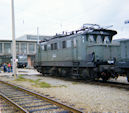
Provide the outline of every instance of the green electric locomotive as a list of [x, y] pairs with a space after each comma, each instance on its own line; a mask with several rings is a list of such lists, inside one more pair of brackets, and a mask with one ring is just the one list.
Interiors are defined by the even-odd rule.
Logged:
[[78, 30], [70, 32], [71, 33], [64, 32], [61, 34], [57, 34], [50, 39], [45, 40], [41, 42], [40, 43], [37, 48], [37, 53], [34, 66], [38, 71], [44, 75], [50, 74], [48, 75], [66, 76], [70, 76], [75, 78], [92, 79], [97, 79], [101, 78], [105, 81], [109, 79], [110, 78], [117, 76], [115, 69], [115, 65], [116, 59], [118, 60], [120, 56], [120, 52], [117, 52], [120, 50], [120, 46], [112, 43], [113, 36], [117, 34], [116, 30], [111, 30], [103, 28], [102, 29], [99, 25], [93, 24], [84, 24], [82, 28]]

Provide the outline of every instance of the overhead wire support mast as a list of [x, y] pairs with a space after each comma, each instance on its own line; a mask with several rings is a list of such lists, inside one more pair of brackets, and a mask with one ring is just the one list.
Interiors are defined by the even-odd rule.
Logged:
[[13, 75], [16, 79], [16, 47], [15, 34], [15, 21], [14, 8], [14, 0], [11, 0], [11, 4], [12, 14], [12, 52], [13, 50], [12, 55], [13, 69]]
[[37, 43], [39, 46], [39, 39], [40, 41], [39, 36], [39, 27], [37, 27]]

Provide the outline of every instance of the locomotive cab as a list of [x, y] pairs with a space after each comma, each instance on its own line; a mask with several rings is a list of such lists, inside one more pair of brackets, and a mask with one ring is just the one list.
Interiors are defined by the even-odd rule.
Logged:
[[[114, 34], [115, 36], [116, 32], [116, 31], [101, 29], [97, 30], [93, 30], [95, 31], [90, 33], [91, 34], [86, 34], [87, 42], [88, 40], [87, 47], [87, 51], [86, 49], [88, 62], [93, 62], [95, 66], [95, 67], [92, 68], [92, 70], [96, 70], [94, 72], [92, 71], [93, 74], [98, 73], [97, 76], [103, 79], [104, 80], [106, 80], [115, 75], [111, 73], [113, 73], [115, 60], [116, 59], [119, 57], [119, 52], [118, 54], [119, 49], [119, 45], [113, 44], [112, 43], [112, 38]], [[89, 59], [90, 57], [90, 61]]]

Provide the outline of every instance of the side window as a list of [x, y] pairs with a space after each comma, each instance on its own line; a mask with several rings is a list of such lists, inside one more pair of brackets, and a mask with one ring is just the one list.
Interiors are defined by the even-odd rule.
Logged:
[[41, 47], [44, 52], [44, 45], [41, 46]]
[[62, 48], [66, 48], [66, 41], [62, 41]]
[[70, 45], [72, 45], [71, 40], [67, 40], [67, 46], [68, 48], [72, 46]]
[[53, 44], [51, 44], [51, 50], [54, 50]]
[[57, 43], [54, 43], [54, 50], [58, 49], [57, 48]]
[[47, 51], [47, 45], [44, 45], [44, 51]]
[[77, 41], [74, 37], [73, 42], [74, 47], [78, 46], [77, 45]]
[[58, 43], [54, 43], [52, 44], [51, 45], [51, 50], [57, 50], [58, 49], [57, 44]]
[[85, 37], [83, 36], [81, 38], [83, 44], [85, 41]]
[[47, 46], [47, 50], [51, 50], [51, 45], [49, 43]]
[[87, 42], [88, 40], [89, 35], [87, 33], [85, 39]]

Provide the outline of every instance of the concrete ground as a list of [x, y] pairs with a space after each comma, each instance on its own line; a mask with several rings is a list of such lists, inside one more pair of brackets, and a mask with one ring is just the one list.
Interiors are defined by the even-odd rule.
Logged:
[[[25, 75], [42, 75], [39, 73], [34, 69], [24, 69], [20, 68], [18, 69], [17, 70], [17, 74], [20, 75], [18, 74]], [[10, 76], [14, 73], [10, 72], [2, 72], [1, 70], [0, 75], [0, 76], [5, 75]]]

